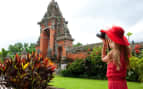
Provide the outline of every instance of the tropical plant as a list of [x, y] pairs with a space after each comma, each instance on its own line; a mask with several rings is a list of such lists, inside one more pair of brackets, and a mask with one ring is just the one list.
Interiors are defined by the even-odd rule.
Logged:
[[0, 66], [0, 75], [5, 77], [6, 84], [4, 84], [8, 87], [12, 87], [18, 89], [45, 89], [48, 85], [49, 87], [49, 82], [52, 80], [54, 71], [55, 71], [56, 66], [52, 63], [50, 59], [46, 58], [43, 58], [41, 54], [35, 54], [34, 51], [31, 55], [29, 54], [21, 56], [20, 57], [17, 53], [14, 59], [10, 58], [7, 58], [2, 65], [1, 63]]

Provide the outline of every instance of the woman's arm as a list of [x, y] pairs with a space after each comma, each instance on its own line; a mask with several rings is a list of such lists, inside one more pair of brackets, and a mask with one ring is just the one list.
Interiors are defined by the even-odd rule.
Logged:
[[102, 56], [102, 61], [105, 62], [109, 62], [110, 58], [111, 50], [107, 55], [106, 52], [108, 46], [106, 45], [108, 44], [107, 40], [103, 40], [103, 41], [102, 54], [101, 52]]

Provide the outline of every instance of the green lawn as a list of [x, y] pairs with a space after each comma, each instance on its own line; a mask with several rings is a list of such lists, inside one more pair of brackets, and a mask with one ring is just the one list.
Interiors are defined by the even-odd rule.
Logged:
[[[107, 85], [108, 86], [107, 82], [108, 84], [107, 80], [101, 80], [87, 79], [76, 78], [72, 78], [66, 77], [56, 76], [52, 81], [50, 84], [58, 88], [73, 89], [108, 89]], [[129, 82], [128, 83], [128, 89], [143, 89], [143, 83]]]

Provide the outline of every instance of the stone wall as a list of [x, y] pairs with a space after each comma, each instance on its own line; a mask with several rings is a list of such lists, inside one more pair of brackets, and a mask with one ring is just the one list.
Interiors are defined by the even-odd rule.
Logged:
[[69, 49], [67, 53], [68, 53], [67, 56], [68, 59], [76, 60], [77, 59], [85, 59], [89, 54], [92, 50], [94, 48], [102, 45], [102, 43], [96, 43], [94, 44], [90, 44], [77, 47], [73, 47]]
[[[74, 60], [79, 59], [84, 59], [90, 54], [87, 54], [91, 52], [93, 48], [97, 47], [102, 46], [102, 43], [96, 43], [94, 44], [90, 44], [77, 47], [73, 47], [68, 50], [68, 53], [67, 58]], [[139, 44], [141, 45], [141, 49], [143, 49], [143, 42], [136, 42], [134, 45]], [[131, 44], [131, 48], [133, 46], [133, 44]]]

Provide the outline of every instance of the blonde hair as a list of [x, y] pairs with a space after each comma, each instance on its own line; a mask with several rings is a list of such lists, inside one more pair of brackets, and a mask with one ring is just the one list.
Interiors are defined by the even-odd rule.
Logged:
[[123, 54], [125, 61], [127, 65], [128, 66], [129, 66], [129, 62], [130, 50], [128, 46], [121, 45], [114, 42], [115, 46], [114, 50], [113, 48], [111, 54], [112, 61], [116, 66], [117, 70], [120, 70], [121, 63], [120, 62], [120, 58], [121, 52], [125, 52], [123, 53], [124, 55]]

